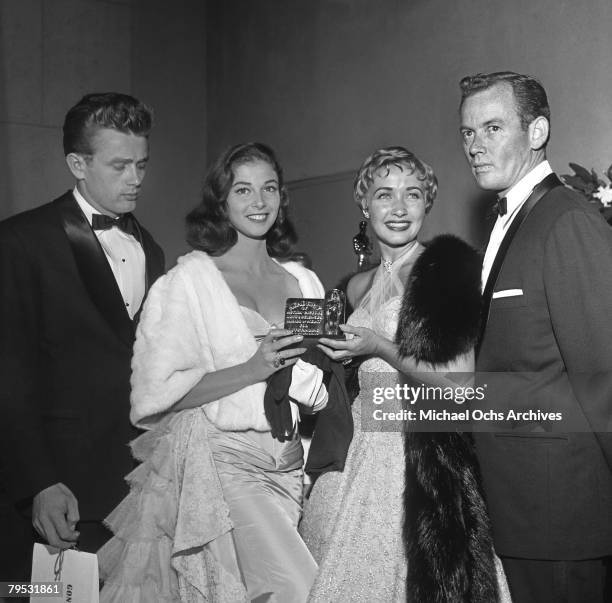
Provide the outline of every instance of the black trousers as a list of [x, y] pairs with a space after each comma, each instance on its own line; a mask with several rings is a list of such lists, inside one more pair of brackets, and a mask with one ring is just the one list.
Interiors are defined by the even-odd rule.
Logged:
[[554, 561], [521, 559], [501, 557], [509, 584], [513, 602], [518, 603], [610, 603], [612, 599], [612, 557], [575, 561]]

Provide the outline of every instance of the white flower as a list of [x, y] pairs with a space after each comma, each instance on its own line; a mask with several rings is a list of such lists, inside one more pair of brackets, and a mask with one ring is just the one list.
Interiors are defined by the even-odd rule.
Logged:
[[608, 185], [606, 186], [600, 186], [597, 191], [593, 195], [601, 201], [604, 207], [608, 207], [612, 206], [612, 185]]

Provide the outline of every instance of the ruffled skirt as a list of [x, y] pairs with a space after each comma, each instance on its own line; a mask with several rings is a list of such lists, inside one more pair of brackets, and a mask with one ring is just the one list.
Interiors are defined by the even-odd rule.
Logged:
[[259, 597], [268, 602], [305, 601], [316, 573], [317, 566], [297, 531], [301, 508], [302, 475], [300, 446], [298, 460], [290, 449], [276, 459], [259, 442], [263, 434], [251, 439], [243, 433], [222, 432], [209, 423], [201, 412], [194, 410], [172, 415], [162, 420], [155, 429], [140, 436], [132, 445], [133, 455], [143, 463], [127, 477], [131, 492], [105, 521], [115, 535], [98, 553], [101, 577], [104, 581], [101, 602], [131, 602], [170, 601], [230, 603], [253, 600]]

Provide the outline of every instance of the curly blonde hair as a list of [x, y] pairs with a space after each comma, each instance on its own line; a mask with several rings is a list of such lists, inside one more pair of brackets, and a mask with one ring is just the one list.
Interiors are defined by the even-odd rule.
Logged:
[[418, 178], [424, 183], [424, 190], [427, 213], [431, 209], [437, 193], [438, 183], [432, 168], [411, 152], [400, 145], [378, 149], [365, 160], [357, 173], [354, 183], [354, 198], [357, 204], [362, 206], [368, 191], [376, 175], [382, 170], [388, 171], [392, 167], [396, 167], [402, 170], [407, 169], [409, 174], [416, 173]]

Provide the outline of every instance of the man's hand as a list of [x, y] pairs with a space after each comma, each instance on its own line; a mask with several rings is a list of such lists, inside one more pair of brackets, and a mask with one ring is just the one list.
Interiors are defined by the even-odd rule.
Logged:
[[78, 503], [72, 492], [63, 483], [57, 483], [38, 493], [33, 500], [33, 506], [32, 523], [37, 532], [51, 545], [57, 548], [66, 549], [75, 545], [79, 536], [79, 532], [75, 530], [76, 524], [79, 520]]

